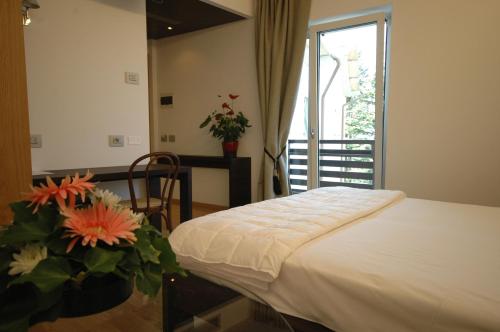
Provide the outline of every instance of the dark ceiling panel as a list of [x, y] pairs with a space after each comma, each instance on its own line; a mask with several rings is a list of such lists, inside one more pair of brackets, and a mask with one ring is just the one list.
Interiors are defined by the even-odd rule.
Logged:
[[208, 4], [198, 0], [146, 0], [147, 22], [147, 31], [148, 39], [159, 39], [206, 28], [244, 19], [244, 17], [238, 15]]

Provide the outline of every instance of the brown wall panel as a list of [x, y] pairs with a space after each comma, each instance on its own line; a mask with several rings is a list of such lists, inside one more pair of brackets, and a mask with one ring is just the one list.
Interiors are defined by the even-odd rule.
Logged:
[[21, 198], [21, 192], [27, 192], [31, 179], [31, 152], [29, 138], [29, 119], [27, 98], [26, 71], [24, 50], [23, 31], [20, 8], [20, 0], [0, 0], [0, 20], [1, 24], [0, 33], [0, 224], [8, 223], [11, 219], [8, 203]]

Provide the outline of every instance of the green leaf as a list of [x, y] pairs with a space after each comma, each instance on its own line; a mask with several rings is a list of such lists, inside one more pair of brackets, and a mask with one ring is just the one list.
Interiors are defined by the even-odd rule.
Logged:
[[59, 257], [50, 257], [38, 263], [31, 273], [25, 274], [12, 281], [10, 285], [21, 284], [31, 281], [42, 293], [48, 293], [64, 283], [67, 280], [71, 278], [71, 269], [66, 259]]
[[[0, 274], [0, 294], [2, 294], [7, 288], [9, 284], [12, 277], [6, 273], [4, 274]], [[0, 296], [0, 297], [1, 298], [3, 295]]]
[[126, 253], [124, 258], [119, 264], [119, 266], [130, 273], [139, 271], [141, 268], [141, 261], [136, 249], [132, 247], [133, 250], [130, 251]]
[[69, 241], [68, 239], [63, 239], [58, 236], [53, 236], [55, 237], [51, 237], [47, 242], [46, 245], [50, 251], [57, 255], [66, 255], [66, 251]]
[[26, 202], [13, 203], [11, 206], [15, 214], [14, 219], [14, 223], [7, 228], [0, 236], [0, 245], [13, 245], [37, 241], [45, 242], [47, 238], [53, 231], [58, 221], [58, 213], [56, 209], [49, 206], [45, 206], [40, 208], [37, 214], [28, 216], [27, 210], [32, 211], [26, 206]]
[[0, 245], [12, 245], [30, 242], [33, 241], [43, 241], [51, 234], [51, 227], [46, 224], [31, 221], [21, 223], [13, 224], [4, 232], [0, 238]]
[[129, 273], [119, 266], [117, 266], [117, 267], [112, 273], [117, 276], [123, 279], [128, 280], [130, 279], [131, 274]]
[[113, 251], [96, 247], [89, 250], [85, 256], [84, 261], [85, 266], [88, 268], [89, 272], [96, 273], [111, 273], [116, 269], [116, 265], [121, 261], [125, 254], [123, 251]]
[[0, 274], [1, 274], [9, 268], [9, 264], [11, 263], [12, 259], [12, 253], [9, 251], [5, 249], [0, 249]]
[[180, 267], [176, 260], [176, 256], [171, 247], [167, 239], [158, 237], [153, 240], [153, 246], [162, 253], [159, 255], [160, 264], [164, 272], [169, 273], [177, 273], [184, 276], [187, 276], [185, 271]]
[[204, 121], [202, 124], [200, 124], [199, 128], [203, 128], [209, 124], [211, 120], [211, 116], [209, 115]]
[[141, 230], [143, 230], [150, 234], [151, 235], [162, 236], [162, 234], [157, 228], [150, 224], [146, 224], [148, 225], [143, 225], [141, 226]]
[[141, 226], [141, 229], [138, 229], [135, 233], [137, 240], [134, 245], [134, 246], [138, 251], [141, 257], [144, 262], [150, 262], [158, 264], [160, 263], [159, 259], [160, 251], [156, 250], [151, 243], [149, 233], [147, 232]]
[[51, 205], [46, 205], [41, 207], [40, 207], [36, 215], [37, 215], [37, 222], [39, 223], [43, 223], [47, 225], [49, 225], [54, 229], [58, 224], [61, 217], [59, 211], [55, 206]]
[[81, 263], [83, 263], [86, 254], [90, 249], [91, 248], [89, 245], [85, 246], [79, 245], [75, 245], [71, 251], [67, 254], [66, 254], [68, 258], [74, 261]]
[[14, 215], [14, 216], [13, 220], [14, 224], [21, 222], [26, 222], [33, 221], [37, 218], [35, 214], [33, 214], [33, 207], [28, 207], [28, 205], [32, 202], [26, 201], [21, 201], [17, 202], [14, 202], [9, 205]]
[[149, 263], [145, 265], [143, 270], [143, 274], [137, 274], [136, 279], [136, 283], [137, 289], [146, 295], [150, 297], [154, 297], [158, 292], [161, 286], [162, 282], [162, 276], [161, 267], [158, 265]]

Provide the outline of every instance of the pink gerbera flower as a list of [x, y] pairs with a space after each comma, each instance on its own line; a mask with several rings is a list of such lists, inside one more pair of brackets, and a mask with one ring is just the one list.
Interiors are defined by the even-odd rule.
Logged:
[[[81, 179], [78, 172], [72, 179], [68, 176], [61, 182], [60, 189], [61, 193], [65, 193], [63, 194], [69, 196], [70, 202], [70, 207], [74, 207], [75, 200], [77, 195], [80, 195], [83, 202], [85, 198], [86, 191], [92, 191], [95, 187], [95, 183], [87, 182], [94, 176], [90, 172], [86, 172], [88, 173]], [[60, 204], [59, 205], [60, 207], [64, 207]]]
[[60, 186], [57, 186], [52, 179], [48, 175], [46, 178], [47, 185], [42, 184], [38, 187], [32, 187], [32, 192], [27, 195], [27, 199], [31, 201], [30, 205], [35, 205], [34, 214], [38, 211], [39, 206], [45, 205], [50, 199], [54, 198], [61, 209], [66, 207], [66, 200], [69, 196], [69, 206], [73, 208], [75, 206], [76, 196], [80, 194], [82, 201], [85, 200], [85, 194], [87, 190], [92, 191], [95, 186], [95, 184], [88, 182], [93, 176], [90, 172], [88, 172], [82, 179], [77, 172], [72, 179], [68, 176], [62, 180]]
[[28, 200], [32, 201], [29, 206], [35, 205], [35, 210], [34, 208], [33, 213], [37, 212], [39, 207], [44, 205], [53, 197], [55, 198], [59, 205], [63, 204], [66, 197], [65, 193], [61, 193], [58, 186], [55, 184], [51, 178], [47, 176], [46, 179], [47, 185], [42, 184], [38, 187], [32, 187], [32, 192], [26, 195]]
[[102, 201], [93, 206], [83, 209], [63, 209], [62, 214], [68, 218], [64, 222], [63, 226], [68, 229], [65, 236], [73, 239], [67, 247], [67, 252], [71, 251], [80, 238], [83, 246], [90, 244], [94, 248], [99, 239], [109, 245], [119, 244], [121, 238], [131, 243], [135, 242], [137, 239], [133, 231], [141, 226], [131, 218], [129, 209], [117, 210], [111, 207], [106, 207]]

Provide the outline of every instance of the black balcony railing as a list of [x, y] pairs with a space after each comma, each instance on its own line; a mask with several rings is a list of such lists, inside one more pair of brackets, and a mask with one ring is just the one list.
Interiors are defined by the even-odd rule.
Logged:
[[[319, 183], [320, 187], [331, 186], [345, 186], [357, 188], [367, 188], [372, 189], [374, 185], [374, 140], [319, 140]], [[308, 160], [308, 144], [307, 140], [288, 140], [288, 156], [289, 174], [291, 187], [293, 194], [307, 190]]]

